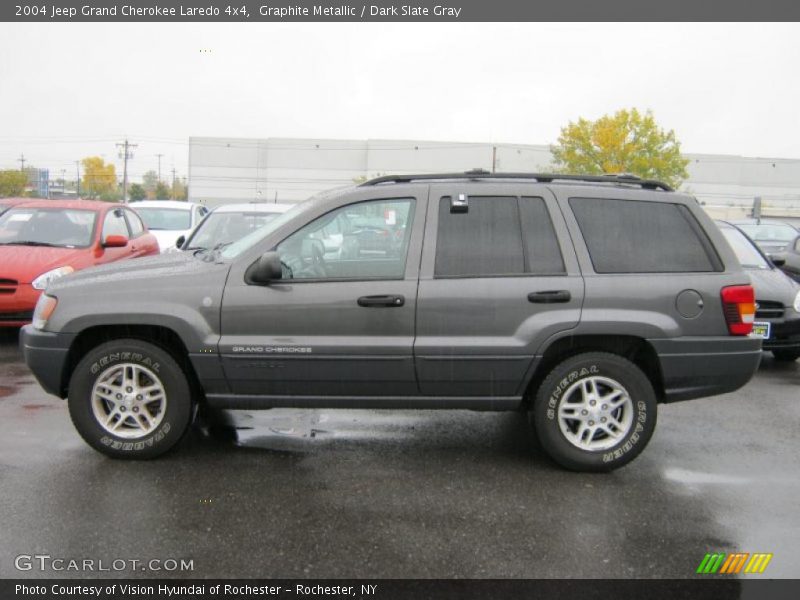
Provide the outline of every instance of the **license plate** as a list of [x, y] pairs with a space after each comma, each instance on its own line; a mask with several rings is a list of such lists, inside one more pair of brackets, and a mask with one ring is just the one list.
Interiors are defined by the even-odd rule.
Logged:
[[753, 322], [752, 337], [757, 337], [765, 339], [769, 339], [771, 330], [771, 324], [768, 322]]

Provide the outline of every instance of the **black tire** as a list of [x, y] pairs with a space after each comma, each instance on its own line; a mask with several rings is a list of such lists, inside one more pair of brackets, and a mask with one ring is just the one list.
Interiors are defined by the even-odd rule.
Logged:
[[[570, 357], [556, 366], [547, 376], [540, 386], [534, 400], [531, 416], [540, 445], [551, 458], [561, 465], [571, 470], [589, 472], [607, 472], [623, 466], [640, 454], [651, 438], [656, 424], [657, 400], [652, 385], [644, 373], [633, 363], [617, 355], [599, 352], [591, 352]], [[605, 388], [605, 382], [615, 383], [625, 390], [631, 402], [615, 412], [615, 418], [622, 416], [624, 421], [630, 419], [628, 428], [617, 431], [621, 437], [617, 442], [603, 430], [587, 431], [585, 438], [594, 440], [595, 444], [614, 444], [604, 449], [582, 449], [573, 444], [562, 431], [558, 416], [559, 407], [564, 403], [572, 403], [582, 380], [599, 383], [601, 392], [610, 392], [611, 387]], [[565, 426], [571, 435], [578, 435], [580, 420], [567, 420]], [[589, 410], [599, 410], [599, 406], [593, 407]], [[600, 406], [609, 406], [601, 401]], [[625, 394], [620, 394], [619, 398], [624, 398]], [[577, 414], [577, 409], [569, 409]], [[606, 419], [611, 417], [597, 416]]]
[[[89, 351], [75, 368], [69, 385], [68, 406], [72, 421], [81, 436], [90, 446], [109, 457], [127, 459], [151, 459], [166, 453], [179, 442], [187, 430], [193, 415], [191, 390], [184, 371], [171, 355], [155, 345], [135, 339], [120, 339], [105, 343]], [[95, 416], [93, 406], [93, 390], [95, 383], [115, 366], [132, 365], [141, 367], [156, 375], [164, 391], [166, 407], [161, 415], [157, 401], [153, 410], [161, 420], [152, 430], [140, 437], [122, 437], [105, 429]], [[134, 415], [129, 411], [126, 418], [133, 419]], [[116, 420], [122, 419], [121, 413]], [[105, 404], [106, 408], [113, 405]]]
[[784, 349], [780, 350], [773, 350], [771, 351], [776, 361], [785, 362], [792, 362], [797, 360], [800, 356], [800, 350], [793, 350]]

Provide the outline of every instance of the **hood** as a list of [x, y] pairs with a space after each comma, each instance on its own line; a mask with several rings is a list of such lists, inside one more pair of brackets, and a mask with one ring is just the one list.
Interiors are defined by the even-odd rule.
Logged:
[[159, 288], [149, 281], [150, 288], [139, 287], [137, 282], [141, 280], [159, 280], [163, 282], [174, 281], [178, 278], [195, 277], [207, 270], [214, 264], [197, 258], [191, 253], [172, 253], [121, 261], [86, 269], [54, 281], [48, 287], [48, 291], [56, 292], [72, 288], [96, 285], [108, 291], [113, 285], [120, 289], [125, 288], [128, 283], [137, 285], [130, 290], [139, 293], [146, 289], [153, 291]]
[[191, 230], [191, 229], [187, 230], [148, 230], [157, 238], [161, 252], [163, 252], [169, 248], [175, 246], [176, 241], [181, 235], [188, 236]]
[[747, 271], [750, 276], [755, 292], [756, 301], [770, 301], [781, 302], [784, 306], [791, 307], [797, 294], [800, 290], [800, 286], [778, 269], [749, 269]]
[[91, 248], [74, 248], [31, 246], [10, 246], [0, 246], [0, 278], [17, 280], [21, 283], [29, 284], [40, 275], [53, 269], [64, 266], [72, 266], [77, 269], [85, 265], [85, 257], [92, 252]]

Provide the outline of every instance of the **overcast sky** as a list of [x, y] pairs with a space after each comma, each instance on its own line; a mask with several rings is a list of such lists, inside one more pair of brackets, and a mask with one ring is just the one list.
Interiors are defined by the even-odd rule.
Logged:
[[579, 117], [594, 118], [627, 106], [653, 110], [661, 127], [675, 130], [685, 152], [800, 159], [800, 25], [796, 24], [262, 24], [13, 24], [0, 25], [0, 168], [14, 168], [22, 151], [31, 165], [49, 167], [53, 178], [75, 170], [74, 160], [97, 153], [117, 162], [114, 144], [126, 135], [140, 146], [131, 167], [133, 179], [155, 166], [160, 152], [165, 175], [173, 165], [185, 175], [189, 136], [369, 138], [544, 144], [555, 143], [561, 126]]

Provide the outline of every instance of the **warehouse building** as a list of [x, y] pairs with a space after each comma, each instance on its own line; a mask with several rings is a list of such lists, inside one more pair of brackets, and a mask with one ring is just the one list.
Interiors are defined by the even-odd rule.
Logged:
[[[460, 172], [474, 168], [501, 171], [547, 172], [551, 163], [550, 146], [395, 140], [340, 140], [277, 138], [259, 139], [194, 137], [190, 139], [189, 162], [189, 181], [190, 199], [212, 206], [236, 202], [295, 202], [303, 200], [320, 191], [352, 184], [363, 179], [385, 174]], [[689, 178], [681, 188], [693, 194], [716, 216], [734, 217], [744, 215], [752, 209], [754, 198], [760, 197], [766, 214], [794, 217], [800, 215], [800, 160], [744, 157], [727, 155], [687, 154]]]

